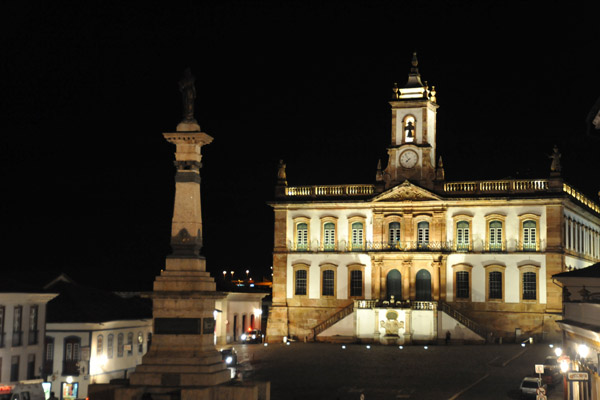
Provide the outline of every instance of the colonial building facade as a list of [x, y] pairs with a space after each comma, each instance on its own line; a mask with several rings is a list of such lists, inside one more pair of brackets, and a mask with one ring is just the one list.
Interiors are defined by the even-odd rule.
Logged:
[[403, 343], [435, 341], [449, 333], [453, 340], [514, 340], [524, 335], [537, 335], [541, 338], [557, 337], [561, 334], [555, 322], [561, 311], [561, 290], [550, 278], [568, 267], [581, 268], [600, 260], [600, 207], [563, 181], [560, 171], [560, 155], [555, 147], [549, 178], [540, 179], [446, 182], [441, 158], [436, 153], [436, 115], [438, 107], [435, 89], [422, 84], [415, 54], [407, 83], [402, 87], [394, 87], [391, 105], [392, 125], [387, 168], [378, 167], [375, 184], [292, 187], [287, 184], [284, 163], [280, 164], [275, 200], [271, 203], [275, 216], [273, 279], [273, 301], [267, 329], [267, 341], [278, 341], [285, 336], [321, 340], [337, 337], [355, 340]]

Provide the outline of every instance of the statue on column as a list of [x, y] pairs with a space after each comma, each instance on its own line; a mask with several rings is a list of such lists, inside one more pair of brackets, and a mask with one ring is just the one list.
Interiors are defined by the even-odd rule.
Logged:
[[183, 118], [182, 122], [189, 123], [196, 123], [194, 116], [194, 103], [196, 96], [195, 85], [195, 77], [191, 73], [190, 68], [187, 68], [184, 72], [183, 78], [179, 82], [179, 89], [182, 94], [183, 114]]

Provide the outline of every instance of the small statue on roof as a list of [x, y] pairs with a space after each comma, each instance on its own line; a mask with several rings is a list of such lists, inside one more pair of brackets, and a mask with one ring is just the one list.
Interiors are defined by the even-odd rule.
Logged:
[[559, 151], [557, 146], [555, 145], [553, 149], [553, 154], [548, 157], [552, 159], [551, 168], [551, 172], [560, 172], [561, 170], [561, 164], [560, 162], [561, 154]]

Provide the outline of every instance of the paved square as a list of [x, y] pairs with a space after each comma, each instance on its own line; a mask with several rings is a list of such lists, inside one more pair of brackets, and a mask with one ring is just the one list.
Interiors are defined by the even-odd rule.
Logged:
[[[547, 344], [535, 344], [524, 347], [515, 344], [495, 345], [456, 345], [410, 346], [393, 346], [348, 344], [343, 348], [341, 344], [307, 343], [292, 343], [288, 345], [281, 344], [259, 345], [235, 345], [247, 377], [257, 380], [267, 380], [271, 382], [271, 398], [275, 400], [318, 399], [346, 400], [357, 399], [364, 393], [365, 400], [404, 399], [520, 399], [518, 388], [523, 376], [534, 375], [534, 365], [543, 361], [552, 351]], [[550, 394], [549, 399], [562, 399], [562, 385], [558, 384]]]

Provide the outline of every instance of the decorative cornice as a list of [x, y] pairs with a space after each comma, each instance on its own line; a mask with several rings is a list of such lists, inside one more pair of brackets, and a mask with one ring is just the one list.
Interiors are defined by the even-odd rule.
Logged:
[[387, 201], [426, 201], [430, 200], [434, 201], [441, 200], [441, 198], [429, 191], [415, 185], [406, 180], [405, 182], [381, 194], [373, 199], [374, 202]]

